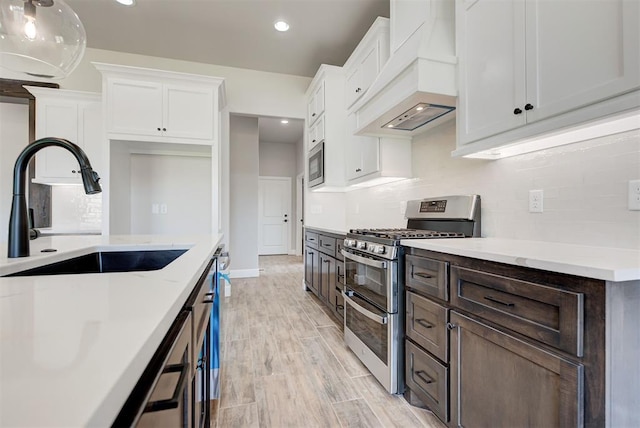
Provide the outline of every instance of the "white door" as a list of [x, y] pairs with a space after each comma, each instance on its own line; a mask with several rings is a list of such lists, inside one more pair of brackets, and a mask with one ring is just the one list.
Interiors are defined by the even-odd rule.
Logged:
[[291, 178], [287, 177], [260, 177], [259, 184], [259, 255], [288, 254], [289, 248], [289, 233], [291, 221]]

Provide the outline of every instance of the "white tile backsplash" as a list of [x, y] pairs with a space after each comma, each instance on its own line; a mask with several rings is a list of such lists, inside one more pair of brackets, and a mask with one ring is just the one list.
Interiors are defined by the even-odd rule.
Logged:
[[[624, 248], [640, 248], [640, 211], [628, 211], [627, 206], [627, 181], [640, 178], [640, 131], [636, 130], [519, 156], [493, 161], [475, 159], [453, 158], [449, 155], [455, 148], [455, 122], [451, 121], [423, 135], [415, 137], [413, 143], [414, 179], [350, 192], [346, 198], [346, 223], [348, 228], [363, 227], [405, 227], [406, 221], [398, 208], [401, 201], [454, 194], [478, 193], [482, 199], [482, 236], [560, 242]], [[528, 213], [528, 192], [533, 189], [544, 189], [544, 213]]]
[[52, 187], [52, 221], [51, 230], [58, 233], [73, 232], [100, 232], [102, 225], [102, 194], [86, 195], [82, 185], [57, 185]]

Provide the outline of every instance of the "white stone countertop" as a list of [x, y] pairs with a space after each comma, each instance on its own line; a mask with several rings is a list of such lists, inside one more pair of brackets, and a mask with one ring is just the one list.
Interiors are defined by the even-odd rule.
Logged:
[[317, 232], [324, 233], [322, 232], [333, 234], [341, 235], [345, 235], [348, 233], [344, 231], [335, 230], [324, 228], [312, 226], [309, 226], [305, 225], [304, 228], [313, 232]]
[[[143, 272], [17, 277], [0, 277], [0, 427], [65, 427], [110, 426], [186, 300], [222, 239], [222, 235], [204, 236], [124, 236], [50, 236], [31, 241], [31, 257], [7, 260], [6, 243], [0, 243], [0, 276], [97, 251], [188, 249], [185, 253], [161, 270]], [[43, 248], [57, 248], [56, 253], [40, 253]]]
[[413, 239], [402, 240], [401, 244], [405, 246], [485, 260], [573, 275], [616, 282], [640, 280], [640, 250], [614, 248], [547, 242], [492, 238], [469, 238], [467, 239]]

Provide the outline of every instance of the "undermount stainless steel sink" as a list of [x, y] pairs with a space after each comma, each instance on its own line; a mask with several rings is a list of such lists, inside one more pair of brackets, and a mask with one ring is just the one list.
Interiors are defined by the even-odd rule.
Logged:
[[104, 273], [142, 271], [150, 271], [162, 269], [187, 251], [186, 249], [174, 249], [172, 250], [148, 250], [96, 252], [81, 256], [5, 275], [6, 277], [75, 274]]

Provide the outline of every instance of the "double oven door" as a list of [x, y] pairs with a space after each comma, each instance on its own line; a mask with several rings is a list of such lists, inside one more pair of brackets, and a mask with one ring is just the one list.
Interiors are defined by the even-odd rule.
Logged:
[[399, 276], [397, 260], [387, 260], [343, 249], [342, 253], [344, 257], [345, 287], [343, 292], [345, 304], [344, 328], [345, 342], [389, 393], [399, 393], [403, 390], [401, 371], [402, 352], [401, 341], [402, 337], [401, 326], [401, 317], [403, 302], [399, 295], [398, 280]]

